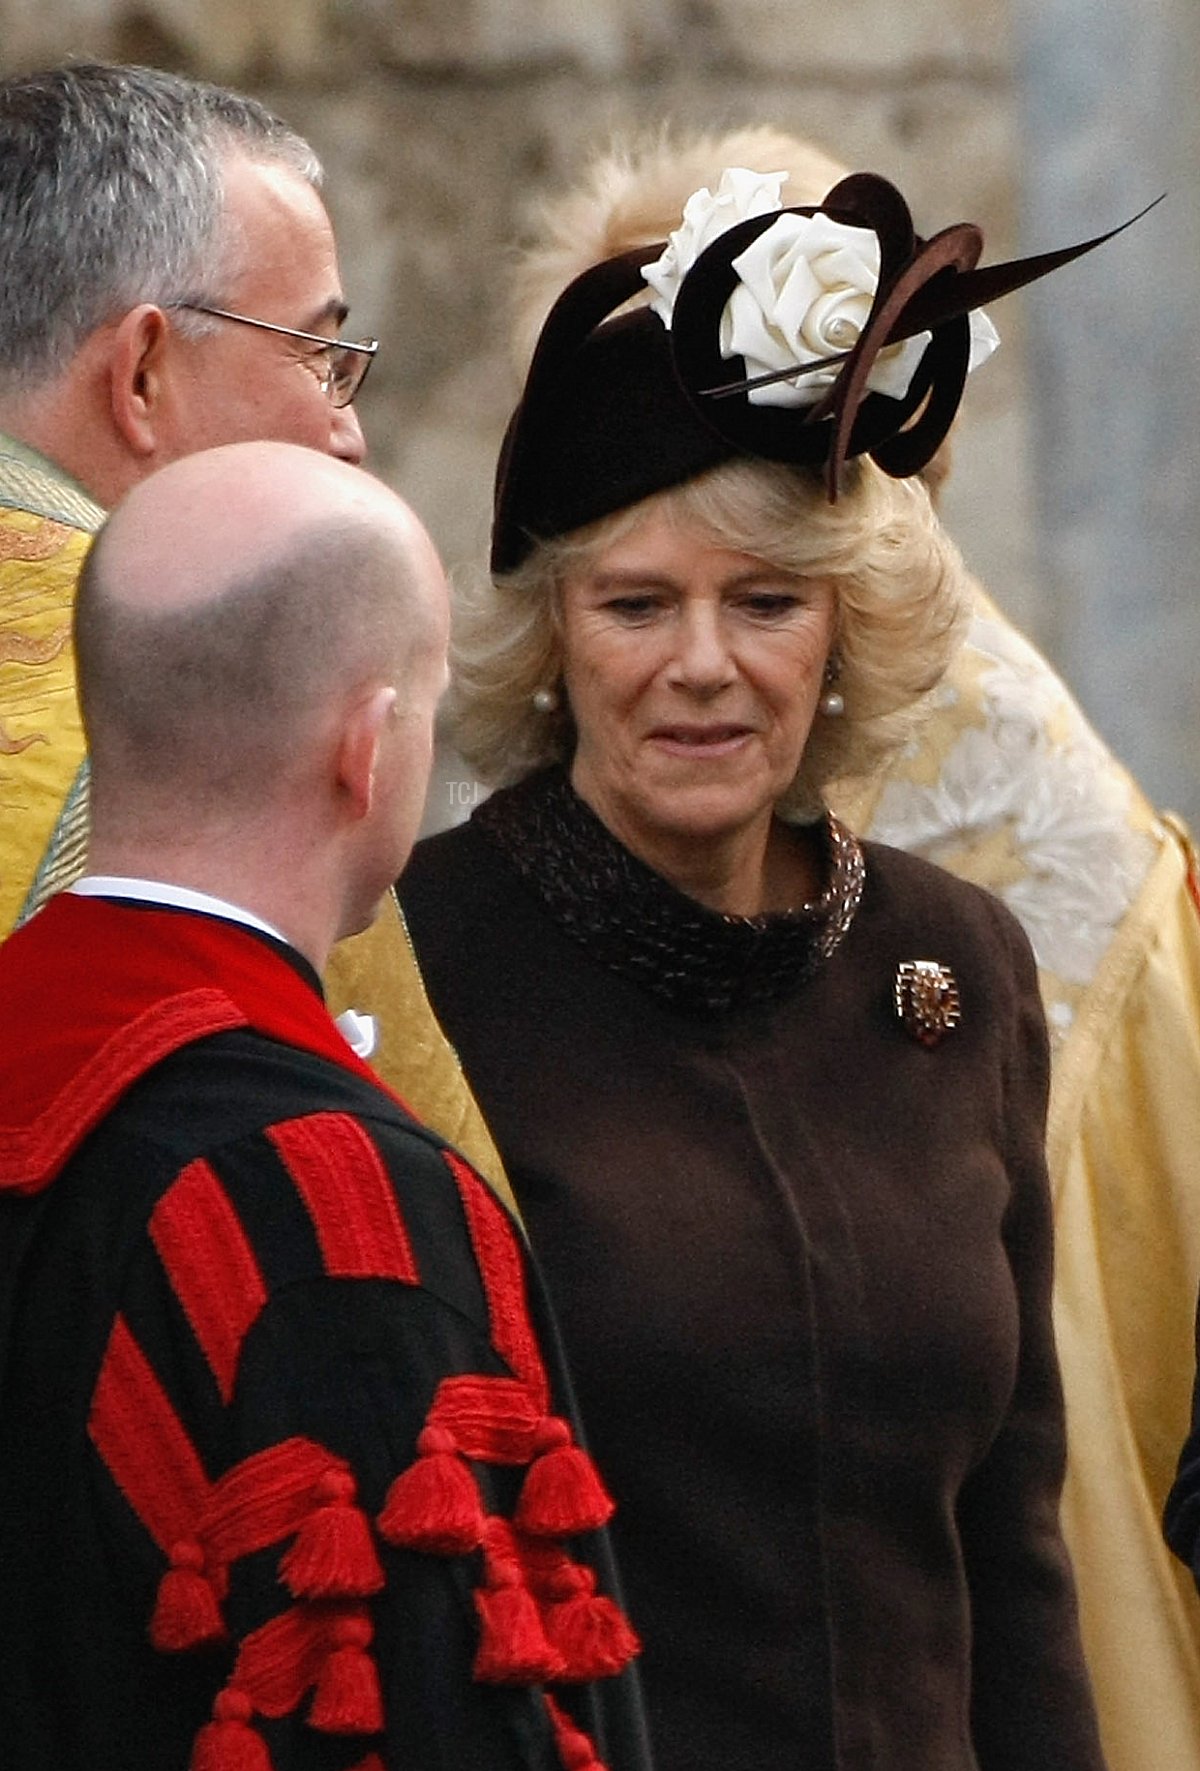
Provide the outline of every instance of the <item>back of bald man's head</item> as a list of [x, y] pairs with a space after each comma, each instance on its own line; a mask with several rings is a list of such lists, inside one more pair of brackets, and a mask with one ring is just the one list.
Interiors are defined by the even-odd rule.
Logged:
[[87, 558], [76, 605], [75, 632], [80, 699], [92, 762], [93, 828], [111, 834], [123, 824], [153, 825], [154, 812], [225, 821], [266, 806], [306, 772], [324, 733], [347, 698], [378, 683], [394, 683], [403, 701], [406, 658], [429, 641], [437, 622], [430, 609], [445, 587], [432, 545], [406, 505], [366, 473], [321, 454], [285, 444], [249, 442], [191, 455], [141, 482], [113, 513]]

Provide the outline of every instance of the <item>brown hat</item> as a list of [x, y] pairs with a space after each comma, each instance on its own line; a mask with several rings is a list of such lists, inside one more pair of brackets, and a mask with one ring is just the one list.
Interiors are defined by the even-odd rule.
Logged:
[[[908, 206], [893, 185], [875, 174], [860, 173], [839, 181], [819, 206], [771, 207], [725, 226], [682, 270], [672, 304], [616, 312], [647, 289], [644, 268], [671, 253], [667, 242], [641, 248], [592, 266], [564, 290], [542, 328], [520, 402], [510, 422], [498, 463], [491, 568], [499, 574], [517, 567], [539, 540], [553, 539], [695, 477], [733, 457], [750, 457], [823, 470], [830, 498], [835, 500], [845, 460], [866, 453], [893, 478], [919, 472], [943, 441], [960, 401], [971, 358], [972, 312], [1092, 250], [1123, 228], [1057, 251], [978, 270], [983, 234], [971, 223], [954, 224], [925, 241], [915, 234]], [[748, 374], [745, 357], [730, 350], [727, 309], [742, 282], [742, 255], [785, 217], [821, 217], [845, 229], [864, 230], [877, 242], [878, 277], [842, 350], [820, 347], [761, 374]], [[882, 354], [924, 336], [905, 386], [880, 392], [877, 368]], [[787, 403], [762, 403], [763, 391], [777, 385], [794, 389]]]

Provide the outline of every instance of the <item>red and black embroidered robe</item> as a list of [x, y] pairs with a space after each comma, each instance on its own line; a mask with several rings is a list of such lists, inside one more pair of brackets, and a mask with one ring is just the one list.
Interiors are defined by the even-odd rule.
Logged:
[[611, 1506], [568, 1421], [565, 1382], [542, 1358], [518, 1234], [489, 1189], [454, 1152], [414, 1122], [342, 1042], [301, 962], [242, 926], [189, 914], [64, 896], [0, 949], [0, 1734], [7, 1771], [350, 1771], [535, 1771], [647, 1765], [631, 1657], [636, 1641], [616, 1606], [604, 1524]]

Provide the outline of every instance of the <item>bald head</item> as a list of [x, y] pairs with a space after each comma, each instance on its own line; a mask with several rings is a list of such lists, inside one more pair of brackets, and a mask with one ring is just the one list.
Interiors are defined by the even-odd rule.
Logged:
[[81, 582], [75, 620], [80, 697], [93, 765], [93, 821], [96, 832], [153, 828], [155, 814], [221, 822], [260, 810], [307, 778], [324, 733], [348, 701], [379, 683], [394, 684], [402, 702], [409, 662], [444, 643], [446, 585], [432, 545], [408, 507], [378, 481], [330, 457], [286, 444], [246, 442], [185, 457], [140, 483], [113, 513], [92, 550]]

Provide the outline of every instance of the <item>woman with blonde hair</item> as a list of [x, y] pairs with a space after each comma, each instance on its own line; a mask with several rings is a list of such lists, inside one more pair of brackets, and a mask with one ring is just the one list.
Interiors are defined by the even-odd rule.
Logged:
[[[869, 174], [837, 180], [819, 205], [789, 205], [785, 173], [762, 176], [710, 144], [609, 161], [549, 222], [524, 278], [537, 345], [499, 465], [491, 583], [464, 614], [454, 698], [459, 746], [495, 791], [465, 826], [422, 844], [400, 888], [431, 996], [487, 1113], [553, 1294], [596, 1457], [621, 1501], [623, 1561], [660, 1771], [1098, 1771], [1102, 1764], [1057, 1516], [1064, 1429], [1051, 1330], [1049, 1201], [1042, 1150], [1047, 1051], [1032, 957], [1017, 924], [991, 897], [895, 851], [862, 843], [824, 808], [829, 784], [899, 745], [953, 653], [969, 583], [918, 476], [952, 419], [967, 372], [995, 343], [978, 306], [1072, 255], [978, 271], [979, 232], [965, 224], [919, 240], [898, 191]], [[661, 190], [693, 175], [699, 189], [664, 228]]]
[[[1034, 948], [1051, 1039], [1052, 1082], [1047, 1141], [1056, 1235], [1055, 1314], [1068, 1424], [1068, 1458], [1061, 1513], [1079, 1595], [1082, 1635], [1107, 1756], [1113, 1771], [1191, 1771], [1200, 1761], [1200, 1608], [1192, 1575], [1172, 1560], [1159, 1529], [1191, 1403], [1192, 1360], [1179, 1351], [1191, 1344], [1200, 1262], [1200, 865], [1179, 819], [1161, 816], [1086, 719], [1069, 687], [975, 583], [965, 636], [910, 742], [888, 751], [869, 774], [832, 785], [827, 803], [859, 833], [919, 854], [994, 891], [1020, 920]], [[723, 165], [789, 169], [783, 197], [790, 203], [816, 203], [848, 170], [815, 145], [768, 126], [603, 161], [588, 192], [549, 208], [543, 241], [523, 262], [517, 330], [523, 349], [578, 261], [573, 239], [611, 211], [609, 239], [587, 241], [591, 253], [664, 237], [690, 191], [717, 178]], [[1167, 1525], [1186, 1562], [1200, 1568], [1190, 1516], [1180, 1504], [1194, 1460], [1173, 1501]], [[949, 468], [947, 445], [921, 471], [936, 493]]]

